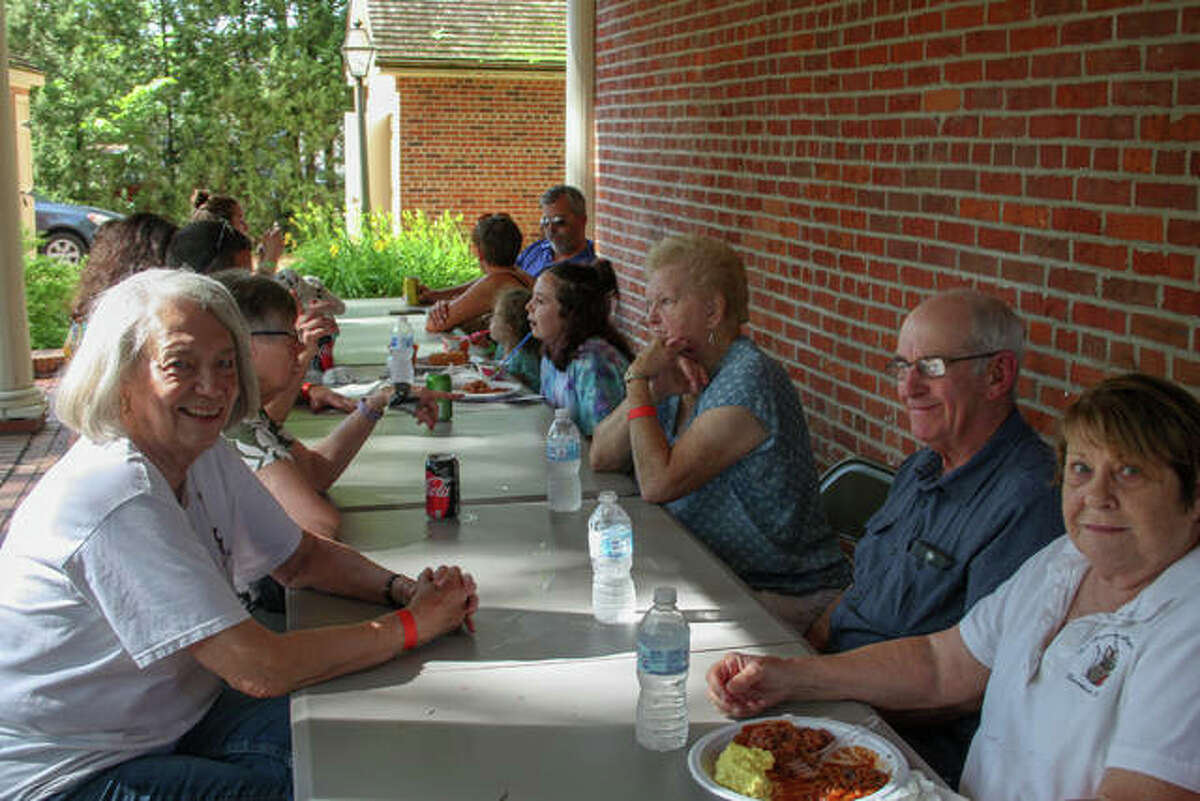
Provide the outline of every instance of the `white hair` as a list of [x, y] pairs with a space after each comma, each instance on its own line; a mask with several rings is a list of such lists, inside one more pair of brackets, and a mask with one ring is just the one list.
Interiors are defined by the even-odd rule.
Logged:
[[152, 269], [135, 274], [112, 287], [98, 297], [88, 318], [82, 342], [70, 361], [55, 393], [55, 414], [64, 425], [95, 442], [105, 442], [127, 436], [121, 421], [120, 400], [121, 384], [128, 371], [140, 358], [159, 311], [166, 306], [181, 302], [192, 302], [212, 314], [230, 333], [235, 344], [238, 380], [238, 395], [226, 427], [239, 423], [259, 408], [259, 394], [250, 354], [248, 329], [229, 291], [220, 283], [205, 276], [182, 270]]
[[963, 346], [970, 352], [1012, 351], [1018, 366], [1022, 363], [1024, 347], [1024, 324], [1011, 307], [1000, 298], [970, 289], [949, 290], [945, 295], [960, 301], [967, 306], [971, 322], [970, 331]]

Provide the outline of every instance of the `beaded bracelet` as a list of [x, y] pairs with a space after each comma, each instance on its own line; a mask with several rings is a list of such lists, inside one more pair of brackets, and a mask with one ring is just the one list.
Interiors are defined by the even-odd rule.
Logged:
[[392, 594], [392, 588], [396, 581], [402, 578], [400, 574], [392, 574], [388, 579], [383, 590], [386, 603], [393, 608], [403, 608], [406, 603], [396, 600]]

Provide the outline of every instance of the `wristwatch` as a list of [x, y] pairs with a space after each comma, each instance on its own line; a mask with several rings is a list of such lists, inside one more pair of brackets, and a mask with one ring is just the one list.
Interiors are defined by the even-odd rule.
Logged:
[[407, 606], [404, 602], [396, 600], [392, 594], [392, 588], [395, 582], [403, 577], [399, 574], [392, 574], [388, 579], [384, 588], [384, 595], [387, 604], [393, 608], [399, 609]]

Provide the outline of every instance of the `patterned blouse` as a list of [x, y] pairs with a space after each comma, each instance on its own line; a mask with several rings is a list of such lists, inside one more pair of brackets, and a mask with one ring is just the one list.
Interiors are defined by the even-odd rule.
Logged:
[[[820, 505], [817, 476], [800, 398], [785, 369], [743, 336], [733, 342], [699, 397], [692, 415], [683, 428], [706, 411], [725, 406], [740, 406], [757, 419], [768, 435], [762, 443], [696, 491], [665, 504], [668, 509], [753, 588], [798, 596], [824, 588], [840, 588], [847, 584], [851, 573]], [[656, 411], [670, 444], [675, 445], [680, 397], [672, 396], [659, 403]]]
[[540, 382], [541, 392], [552, 408], [569, 407], [573, 419], [583, 435], [591, 436], [596, 425], [621, 403], [625, 396], [624, 373], [630, 361], [614, 346], [603, 338], [595, 337], [587, 340], [579, 347], [573, 360], [560, 372], [547, 355], [542, 357]]
[[296, 439], [285, 431], [282, 426], [271, 419], [261, 408], [256, 418], [245, 420], [237, 426], [225, 432], [225, 436], [249, 469], [256, 472], [279, 460], [293, 460], [290, 450]]
[[[531, 338], [519, 349], [505, 368], [506, 375], [516, 379], [529, 388], [540, 391], [540, 358], [538, 351], [540, 345], [538, 340]], [[497, 363], [505, 359], [507, 355], [503, 346], [497, 343], [494, 359]]]

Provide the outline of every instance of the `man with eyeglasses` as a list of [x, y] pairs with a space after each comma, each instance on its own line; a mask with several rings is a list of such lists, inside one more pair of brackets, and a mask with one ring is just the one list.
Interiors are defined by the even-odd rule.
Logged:
[[[955, 290], [930, 297], [907, 316], [900, 330], [896, 355], [886, 366], [908, 415], [911, 434], [926, 446], [901, 464], [884, 505], [869, 519], [855, 551], [853, 582], [807, 633], [817, 650], [842, 651], [879, 641], [934, 632], [957, 624], [974, 603], [1009, 577], [1026, 559], [1063, 532], [1053, 452], [1021, 416], [1014, 402], [1024, 338], [1022, 322], [1003, 301], [971, 290]], [[978, 720], [973, 710], [946, 710], [945, 720], [899, 721], [903, 736], [954, 787]]]
[[593, 242], [586, 238], [586, 202], [581, 192], [573, 186], [559, 185], [549, 188], [540, 198], [542, 216], [540, 222], [543, 238], [528, 246], [518, 255], [517, 265], [534, 279], [551, 265], [559, 262], [590, 263], [596, 259]]

